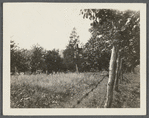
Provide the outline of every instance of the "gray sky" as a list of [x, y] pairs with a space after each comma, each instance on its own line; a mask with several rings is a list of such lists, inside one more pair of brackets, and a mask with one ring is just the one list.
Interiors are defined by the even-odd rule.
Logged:
[[85, 44], [90, 37], [90, 34], [88, 30], [90, 26], [91, 21], [87, 19], [83, 19], [82, 15], [79, 15], [80, 11], [80, 9], [87, 8], [90, 6], [94, 6], [96, 8], [116, 8], [121, 10], [130, 9], [134, 9], [138, 10], [139, 9], [139, 5], [134, 8], [132, 4], [127, 5], [121, 4], [123, 7], [117, 4], [114, 5], [110, 4], [110, 7], [105, 4], [62, 4], [42, 3], [12, 3], [8, 4], [4, 4], [4, 34], [8, 35], [4, 37], [8, 39], [13, 40], [20, 45], [18, 47], [30, 49], [33, 44], [37, 44], [41, 45], [44, 49], [48, 49], [50, 50], [54, 48], [59, 49], [65, 49], [65, 48], [68, 43], [70, 34], [74, 26], [75, 27], [76, 27], [78, 35], [80, 36], [80, 42], [84, 43]]

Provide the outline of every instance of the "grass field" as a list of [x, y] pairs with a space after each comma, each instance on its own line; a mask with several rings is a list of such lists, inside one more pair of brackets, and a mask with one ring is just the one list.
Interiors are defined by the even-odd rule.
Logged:
[[[106, 95], [106, 89], [108, 78], [109, 77], [105, 77], [102, 81], [103, 75], [100, 75], [102, 74], [98, 72], [93, 75], [93, 73], [80, 73], [78, 74], [74, 73], [70, 73], [64, 74], [64, 73], [52, 75], [41, 74], [37, 75], [27, 75], [11, 76], [11, 108], [103, 108], [104, 103]], [[132, 98], [131, 93], [138, 95], [135, 101], [136, 102], [140, 102], [139, 96], [140, 94], [138, 90], [140, 90], [138, 84], [139, 86], [139, 80], [134, 78], [138, 78], [140, 77], [136, 74], [133, 75], [136, 77], [131, 76], [126, 78], [132, 82], [129, 82], [123, 81], [119, 88], [120, 88], [120, 92], [115, 92], [112, 107], [139, 107], [139, 105], [137, 106], [133, 106], [137, 103], [133, 103], [133, 105], [129, 105], [133, 102], [131, 102]], [[127, 89], [126, 85], [130, 87], [130, 89]], [[136, 84], [133, 84], [134, 79], [136, 82]], [[97, 82], [101, 81], [99, 84]], [[136, 93], [132, 93], [134, 92], [134, 89]]]
[[140, 75], [139, 73], [135, 74], [130, 73], [128, 74], [124, 74], [124, 79], [120, 85], [119, 88], [119, 92], [114, 92], [114, 98], [112, 107], [115, 108], [140, 108]]

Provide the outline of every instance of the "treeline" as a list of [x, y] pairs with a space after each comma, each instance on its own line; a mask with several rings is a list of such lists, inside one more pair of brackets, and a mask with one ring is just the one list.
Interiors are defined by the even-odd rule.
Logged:
[[94, 42], [92, 42], [92, 38], [84, 45], [80, 43], [79, 36], [78, 36], [75, 28], [73, 28], [72, 33], [71, 33], [69, 38], [70, 38], [68, 45], [67, 44], [65, 51], [64, 49], [61, 55], [60, 52], [60, 51], [55, 49], [51, 50], [46, 50], [38, 44], [37, 45], [33, 45], [31, 49], [30, 50], [18, 48], [20, 47], [14, 43], [16, 42], [12, 41], [11, 41], [10, 45], [11, 47], [11, 70], [12, 74], [16, 72], [21, 73], [19, 72], [32, 73], [36, 73], [37, 70], [42, 70], [43, 73], [61, 72], [65, 72], [69, 71], [74, 72], [76, 71], [76, 64], [78, 67], [78, 71], [80, 72], [99, 71], [103, 69], [107, 69], [108, 67], [110, 56], [110, 51], [102, 53], [99, 52], [99, 50], [94, 50], [94, 54], [92, 51], [93, 47], [88, 47], [90, 46], [88, 45], [93, 46], [94, 44]]
[[34, 73], [38, 70], [42, 70], [43, 73], [51, 73], [53, 71], [58, 72], [62, 71], [66, 71], [66, 67], [64, 63], [63, 64], [63, 59], [60, 55], [58, 50], [52, 49], [54, 50], [46, 50], [39, 45], [38, 44], [31, 47], [33, 48], [29, 50], [25, 49], [19, 49], [19, 48], [15, 43], [14, 41], [11, 41], [11, 72], [13, 73], [17, 72]]
[[[16, 45], [14, 41], [11, 41], [11, 73], [18, 72], [27, 72], [34, 73], [38, 70], [42, 70], [42, 72], [47, 73], [52, 73], [52, 71], [57, 72], [64, 72], [69, 71], [74, 72], [77, 68], [79, 72], [83, 72], [107, 70], [109, 69], [109, 64], [111, 56], [111, 50], [113, 45], [116, 45], [118, 54], [121, 58], [123, 60], [122, 65], [123, 71], [128, 72], [132, 72], [136, 66], [140, 64], [140, 26], [139, 22], [140, 14], [141, 13], [132, 11], [121, 12], [113, 10], [92, 10], [88, 9], [83, 11], [84, 17], [89, 18], [93, 21], [89, 30], [91, 34], [91, 38], [87, 42], [85, 45], [82, 44], [77, 33], [76, 28], [73, 29], [70, 35], [70, 39], [66, 47], [61, 56], [59, 50], [54, 49], [52, 50], [46, 50], [39, 45], [33, 45], [30, 50], [25, 49], [21, 49]], [[104, 14], [107, 14], [108, 18], [105, 18]], [[117, 23], [116, 19], [119, 19], [119, 23]], [[94, 14], [89, 14], [92, 12]]]

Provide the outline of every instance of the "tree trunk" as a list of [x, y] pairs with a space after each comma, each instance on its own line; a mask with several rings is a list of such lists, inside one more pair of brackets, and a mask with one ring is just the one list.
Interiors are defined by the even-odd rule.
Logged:
[[76, 63], [76, 73], [78, 73], [78, 67]]
[[15, 65], [15, 73], [17, 73], [17, 69]]
[[120, 75], [120, 56], [118, 52], [117, 63], [116, 71], [115, 80], [115, 89], [114, 87], [115, 91], [118, 91], [118, 83]]
[[119, 67], [120, 74], [119, 76], [120, 80], [120, 84], [122, 82], [123, 76], [122, 63], [123, 60], [121, 58], [120, 63], [120, 69]]
[[110, 108], [111, 106], [112, 101], [113, 97], [113, 88], [115, 77], [116, 62], [117, 56], [117, 50], [115, 45], [113, 45], [111, 56], [109, 70], [109, 78], [107, 86], [107, 93], [105, 105], [104, 107], [106, 108]]

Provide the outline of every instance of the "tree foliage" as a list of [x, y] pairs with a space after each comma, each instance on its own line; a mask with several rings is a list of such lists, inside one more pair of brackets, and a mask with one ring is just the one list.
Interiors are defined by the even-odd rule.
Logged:
[[[124, 64], [126, 69], [130, 68], [133, 69], [138, 63], [139, 65], [139, 57], [140, 59], [139, 52], [140, 48], [138, 44], [139, 44], [138, 40], [140, 40], [140, 26], [139, 22], [140, 18], [140, 13], [138, 12], [128, 10], [123, 12], [123, 11], [114, 10], [110, 9], [84, 9], [86, 10], [81, 10], [81, 14], [82, 13], [84, 18], [88, 18], [94, 22], [90, 25], [92, 26], [90, 30], [93, 36], [98, 37], [96, 36], [101, 35], [103, 40], [100, 41], [103, 42], [105, 47], [101, 52], [106, 49], [111, 49], [112, 47], [111, 59], [110, 57], [109, 76], [109, 80], [107, 86], [107, 95], [105, 105], [104, 107], [108, 108], [111, 107], [112, 100], [113, 96], [113, 90], [115, 78], [116, 76], [116, 84], [118, 83], [118, 79], [116, 75], [118, 75], [119, 69], [119, 63], [120, 57], [124, 59]], [[116, 59], [117, 61], [117, 67], [116, 64]]]
[[75, 71], [76, 67], [75, 69], [76, 64], [78, 65], [80, 70], [81, 70], [81, 65], [80, 67], [82, 55], [82, 48], [79, 48], [80, 41], [79, 40], [79, 36], [77, 35], [76, 28], [73, 28], [72, 33], [71, 31], [69, 43], [66, 47], [66, 48], [63, 53], [64, 55], [64, 62], [66, 65], [67, 69], [71, 71]]
[[21, 49], [13, 42], [15, 41], [11, 41], [11, 45], [10, 43], [11, 49], [11, 72], [13, 73], [18, 72], [27, 72], [36, 73], [37, 70], [42, 70], [42, 72], [44, 72], [48, 71], [50, 73], [54, 72], [52, 71], [58, 72], [62, 71], [66, 71], [66, 67], [64, 63], [63, 62], [63, 57], [62, 59], [59, 53], [59, 50], [54, 49], [52, 50], [48, 50], [48, 51], [43, 49], [40, 45], [33, 45], [32, 49], [30, 50], [25, 49]]
[[110, 9], [84, 9], [86, 10], [81, 10], [81, 14], [82, 13], [84, 18], [88, 18], [94, 22], [91, 23], [91, 27], [89, 31], [90, 31], [93, 37], [103, 36], [102, 37], [102, 41], [99, 42], [103, 43], [104, 41], [104, 49], [109, 50], [111, 49], [113, 44], [115, 44], [119, 46], [119, 50], [122, 58], [124, 58], [124, 64], [126, 69], [131, 68], [133, 68], [139, 64], [140, 60], [140, 12], [138, 11], [131, 11], [129, 10], [125, 11], [121, 11]]
[[31, 60], [30, 65], [31, 63], [31, 70], [32, 72], [36, 72], [36, 70], [41, 70], [44, 68], [42, 66], [44, 65], [43, 62], [44, 64], [44, 60], [43, 56], [44, 58], [43, 48], [39, 45], [38, 44], [33, 46], [31, 52], [32, 50]]
[[57, 50], [53, 49], [51, 52], [50, 50], [46, 52], [45, 57], [46, 70], [50, 73], [52, 73], [52, 71], [59, 72], [63, 70], [64, 69], [63, 60], [60, 56], [59, 54], [59, 50]]
[[84, 49], [84, 54], [87, 60], [86, 60], [89, 65], [90, 69], [99, 70], [99, 71], [104, 70], [108, 70], [110, 57], [110, 52], [106, 47], [105, 49], [105, 45], [102, 38], [103, 37], [100, 37], [92, 36], [89, 41], [85, 44]]
[[24, 72], [27, 71], [29, 66], [27, 62], [28, 60], [28, 58], [25, 54], [26, 50], [22, 49], [19, 49], [19, 48], [15, 43], [14, 41], [11, 41], [10, 47], [11, 53], [11, 72], [13, 73], [22, 71], [20, 72]]

